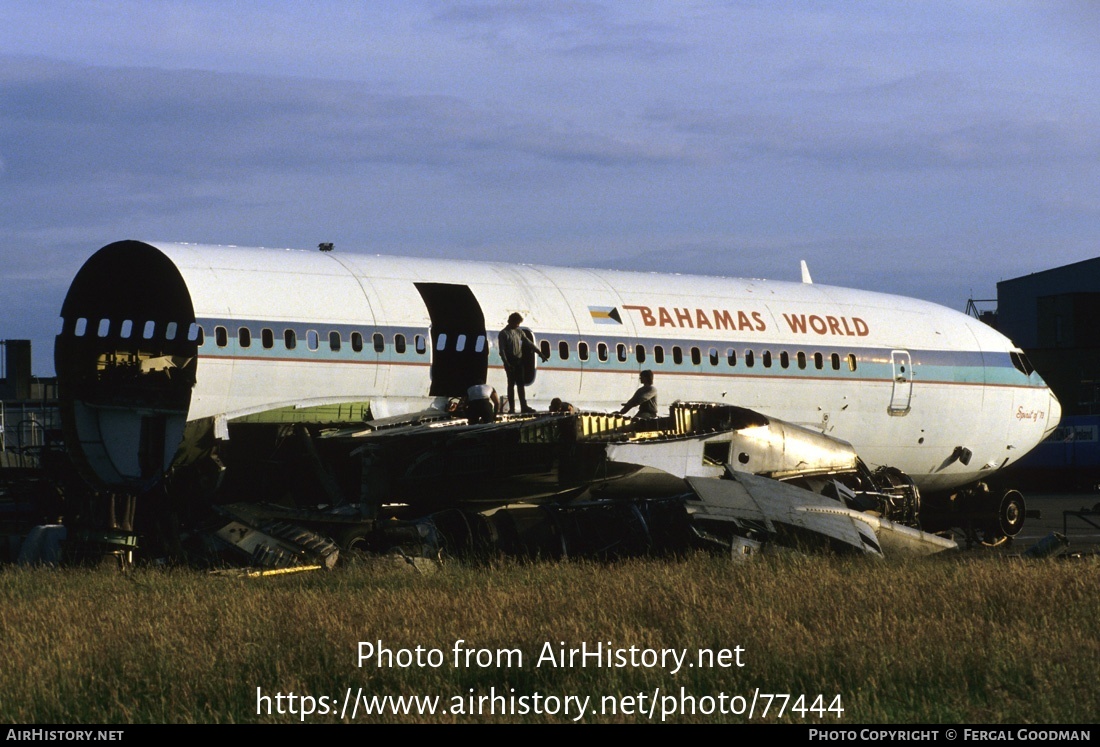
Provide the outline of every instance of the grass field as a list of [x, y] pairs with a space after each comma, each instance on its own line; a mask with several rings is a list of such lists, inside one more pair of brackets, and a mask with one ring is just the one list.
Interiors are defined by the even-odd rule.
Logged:
[[[1093, 724], [1100, 701], [1100, 566], [1095, 561], [1033, 560], [956, 553], [907, 562], [777, 556], [742, 564], [711, 556], [620, 562], [446, 564], [429, 574], [399, 564], [359, 562], [320, 572], [258, 578], [215, 576], [189, 570], [57, 570], [8, 568], [0, 571], [0, 719], [9, 723], [224, 723], [337, 722], [351, 692], [343, 720], [361, 722], [637, 722], [776, 722], [817, 724]], [[435, 714], [401, 713], [363, 713], [371, 696], [439, 696]], [[561, 650], [599, 645], [623, 651], [606, 666], [559, 661]]]

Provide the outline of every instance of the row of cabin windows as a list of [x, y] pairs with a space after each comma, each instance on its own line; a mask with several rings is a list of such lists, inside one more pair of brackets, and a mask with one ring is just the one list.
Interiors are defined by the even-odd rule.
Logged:
[[[94, 323], [96, 337], [107, 338], [113, 333], [123, 340], [138, 336], [136, 326], [132, 320], [122, 320], [116, 328], [111, 319], [103, 318]], [[141, 325], [140, 336], [142, 340], [151, 340], [157, 337], [158, 329], [163, 340], [170, 341], [177, 339], [181, 325], [174, 322], [158, 322], [151, 320]], [[204, 343], [203, 327], [196, 323], [190, 323], [186, 339], [199, 345]], [[260, 345], [266, 349], [274, 349], [276, 336], [272, 329], [263, 327], [260, 331]], [[251, 347], [253, 340], [252, 331], [247, 327], [240, 327], [237, 331], [237, 340], [240, 347], [245, 348]], [[287, 350], [296, 348], [298, 342], [297, 331], [286, 328], [281, 335], [283, 344]], [[81, 337], [89, 334], [90, 320], [82, 317], [75, 320], [73, 331], [74, 336]], [[215, 344], [220, 347], [227, 347], [229, 335], [227, 328], [219, 325], [215, 327]], [[328, 335], [328, 346], [333, 351], [339, 351], [344, 343], [339, 331], [330, 331]], [[308, 330], [305, 337], [307, 347], [311, 350], [317, 350], [320, 345], [320, 334], [314, 330]], [[393, 339], [393, 347], [399, 355], [405, 353], [408, 347], [407, 337], [402, 334], [396, 334]], [[365, 342], [362, 333], [352, 332], [349, 342], [354, 352], [362, 352]], [[371, 336], [370, 343], [375, 351], [380, 353], [385, 351], [386, 341], [381, 333], [375, 333]], [[418, 354], [424, 354], [426, 350], [425, 338], [421, 335], [414, 335], [413, 346]], [[479, 352], [484, 348], [485, 336], [479, 336], [477, 342]], [[440, 335], [438, 348], [442, 350], [446, 344], [446, 335]], [[464, 335], [460, 335], [458, 351], [464, 348]]]
[[[117, 329], [117, 336], [123, 339], [129, 339], [137, 336], [137, 329], [134, 321], [126, 319], [120, 322]], [[162, 323], [161, 333], [163, 340], [174, 341], [180, 333], [180, 325], [176, 322]], [[95, 335], [100, 338], [105, 338], [111, 335], [113, 327], [112, 320], [104, 318], [95, 323]], [[146, 340], [150, 340], [156, 338], [158, 331], [158, 323], [150, 320], [141, 325], [140, 338]], [[89, 334], [89, 319], [81, 317], [76, 319], [73, 329], [74, 336], [81, 337]], [[190, 341], [198, 341], [201, 345], [202, 335], [202, 329], [197, 323], [193, 323], [188, 326], [186, 339]]]
[[[850, 371], [856, 371], [857, 363], [854, 353], [843, 356], [835, 352], [830, 354], [798, 352], [792, 356], [787, 350], [778, 353], [778, 366], [783, 369], [791, 368], [824, 370], [826, 366], [838, 372], [844, 364]], [[723, 351], [711, 346], [705, 356], [710, 366], [717, 367], [724, 359], [728, 367], [738, 367], [738, 350], [728, 347]], [[469, 345], [477, 354], [483, 352], [487, 344], [485, 335], [478, 335], [471, 341], [467, 335], [459, 334], [454, 337], [454, 351], [463, 353]], [[249, 327], [238, 327], [237, 342], [241, 348], [250, 348], [254, 339]], [[275, 347], [275, 332], [269, 328], [261, 328], [260, 344], [265, 350]], [[295, 329], [284, 329], [282, 335], [284, 348], [291, 350], [297, 348], [298, 338]], [[609, 361], [612, 355], [611, 346], [600, 341], [595, 347], [595, 358], [601, 362]], [[127, 339], [135, 334], [135, 326], [132, 320], [122, 320], [117, 331], [120, 338]], [[329, 331], [328, 346], [333, 353], [342, 350], [343, 340], [339, 331]], [[308, 330], [305, 336], [306, 346], [312, 351], [319, 350], [321, 338], [316, 330]], [[228, 346], [229, 332], [225, 326], [215, 326], [215, 342], [218, 347]], [[684, 348], [674, 345], [669, 348], [669, 357], [674, 365], [682, 365], [685, 359]], [[703, 365], [704, 351], [692, 345], [686, 353], [693, 366]], [[349, 343], [354, 352], [363, 352], [365, 340], [361, 332], [351, 332]], [[613, 345], [616, 361], [626, 363], [629, 358], [629, 348], [624, 342]], [[369, 340], [376, 353], [386, 352], [386, 340], [382, 334], [375, 332]], [[757, 361], [757, 352], [745, 348], [740, 359], [745, 368], [754, 368]], [[203, 344], [203, 329], [193, 322], [188, 329], [187, 340]], [[394, 352], [404, 354], [408, 348], [407, 336], [398, 332], [393, 339]], [[163, 328], [164, 340], [174, 340], [180, 331], [177, 322], [166, 322]], [[592, 351], [588, 343], [583, 341], [576, 344], [577, 356], [581, 362], [590, 360]], [[105, 338], [111, 334], [111, 319], [100, 319], [95, 331], [98, 337]], [[142, 327], [141, 338], [148, 340], [156, 336], [157, 322], [147, 320]], [[667, 361], [664, 345], [653, 345], [652, 361], [659, 365]], [[558, 341], [558, 357], [565, 362], [571, 358], [571, 347], [569, 341]], [[640, 364], [645, 364], [650, 354], [646, 346], [635, 344], [634, 359]], [[425, 336], [418, 334], [413, 336], [413, 350], [422, 356], [427, 350]], [[772, 368], [774, 364], [773, 352], [766, 350], [758, 354], [762, 368]], [[78, 318], [74, 326], [74, 335], [80, 337], [88, 333], [87, 318]], [[439, 333], [436, 342], [436, 350], [446, 350], [449, 341], [447, 333]], [[544, 356], [549, 357], [551, 353], [551, 342], [542, 340], [541, 349]]]
[[[281, 337], [283, 346], [288, 350], [294, 350], [298, 344], [298, 333], [293, 329], [283, 329]], [[250, 348], [253, 343], [253, 336], [249, 327], [239, 327], [237, 331], [237, 343], [240, 348]], [[276, 339], [275, 332], [269, 328], [261, 328], [260, 333], [260, 346], [265, 349], [274, 349]], [[328, 349], [336, 353], [342, 349], [344, 341], [340, 331], [330, 331], [327, 336]], [[307, 348], [313, 352], [321, 347], [321, 336], [316, 330], [307, 330], [304, 340]], [[348, 341], [352, 350], [357, 353], [364, 350], [366, 341], [362, 333], [356, 331], [351, 333]], [[225, 326], [215, 326], [215, 344], [219, 347], [227, 347], [229, 339], [229, 332]], [[403, 333], [394, 334], [393, 345], [396, 354], [404, 354], [409, 346], [407, 338]], [[374, 333], [370, 338], [370, 344], [375, 352], [382, 353], [386, 348], [386, 341], [382, 333]], [[424, 354], [427, 350], [425, 336], [414, 334], [412, 346], [417, 354]], [[446, 335], [440, 335], [438, 348], [442, 350], [446, 343]], [[479, 343], [484, 344], [484, 336], [480, 336]]]
[[[849, 354], [843, 357], [837, 353], [826, 355], [820, 352], [810, 354], [800, 351], [792, 355], [787, 351], [781, 351], [778, 355], [779, 368], [788, 369], [793, 365], [802, 371], [811, 368], [822, 371], [827, 367], [839, 372], [843, 364], [851, 371], [858, 369], [855, 354]], [[706, 352], [706, 359], [712, 367], [717, 367], [724, 360], [728, 367], [738, 367], [738, 351], [730, 346], [723, 351], [711, 346]], [[704, 351], [694, 346], [688, 349], [687, 356], [693, 366], [702, 366], [704, 358]], [[669, 357], [674, 365], [682, 365], [685, 359], [684, 348], [674, 345], [669, 348]], [[753, 368], [757, 362], [758, 355], [753, 349], [745, 349], [741, 357], [742, 365], [747, 368]], [[607, 363], [612, 353], [607, 343], [597, 343], [595, 353], [598, 361]], [[625, 343], [616, 343], [613, 357], [620, 362], [628, 362], [629, 350]], [[645, 364], [650, 353], [645, 345], [636, 344], [633, 351], [635, 360], [640, 364]], [[666, 362], [666, 353], [664, 345], [654, 345], [651, 352], [654, 363], [660, 365]], [[588, 342], [578, 342], [576, 350], [580, 361], [590, 360], [591, 352]], [[773, 368], [773, 352], [764, 349], [759, 355], [760, 365], [765, 368]], [[570, 342], [558, 341], [558, 355], [561, 360], [569, 360], [571, 355]], [[551, 354], [551, 345], [545, 339], [540, 346], [545, 357]]]

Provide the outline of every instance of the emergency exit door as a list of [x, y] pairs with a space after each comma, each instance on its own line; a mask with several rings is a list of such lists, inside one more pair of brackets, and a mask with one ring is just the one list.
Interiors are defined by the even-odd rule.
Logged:
[[911, 405], [912, 387], [913, 379], [911, 357], [908, 351], [896, 350], [891, 352], [893, 380], [891, 400], [888, 410], [891, 415], [904, 415], [908, 413]]

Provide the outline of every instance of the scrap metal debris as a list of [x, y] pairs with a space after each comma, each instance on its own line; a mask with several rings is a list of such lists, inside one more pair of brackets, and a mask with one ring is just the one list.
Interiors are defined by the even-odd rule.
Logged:
[[[366, 427], [323, 434], [293, 426], [265, 458], [261, 438], [244, 429], [236, 436], [236, 448], [254, 449], [257, 479], [225, 487], [213, 452], [210, 474], [195, 473], [144, 498], [161, 502], [171, 561], [211, 568], [234, 566], [262, 575], [305, 569], [333, 569], [339, 562], [371, 556], [388, 557], [417, 572], [427, 572], [449, 557], [612, 558], [680, 554], [697, 548], [746, 559], [774, 548], [807, 553], [852, 553], [876, 558], [932, 554], [959, 547], [952, 538], [922, 528], [921, 497], [911, 478], [892, 468], [869, 469], [846, 442], [739, 407], [706, 403], [675, 403], [668, 418], [642, 422], [612, 414], [530, 415], [476, 426], [437, 412], [368, 423]], [[194, 494], [212, 485], [205, 518], [196, 521]], [[279, 498], [279, 502], [258, 502], [252, 497], [265, 492]]]

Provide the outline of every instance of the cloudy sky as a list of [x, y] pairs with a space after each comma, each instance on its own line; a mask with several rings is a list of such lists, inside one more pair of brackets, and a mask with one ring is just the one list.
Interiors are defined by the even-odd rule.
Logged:
[[1100, 255], [1100, 2], [774, 2], [428, 1], [358, 2], [100, 1], [5, 0], [0, 6], [0, 338], [34, 340], [34, 373], [53, 375], [52, 343], [67, 285], [88, 255], [113, 240], [134, 239], [311, 248], [326, 240], [345, 251], [795, 279], [805, 258], [816, 282], [913, 295], [962, 310], [968, 298], [995, 298], [997, 281]]

